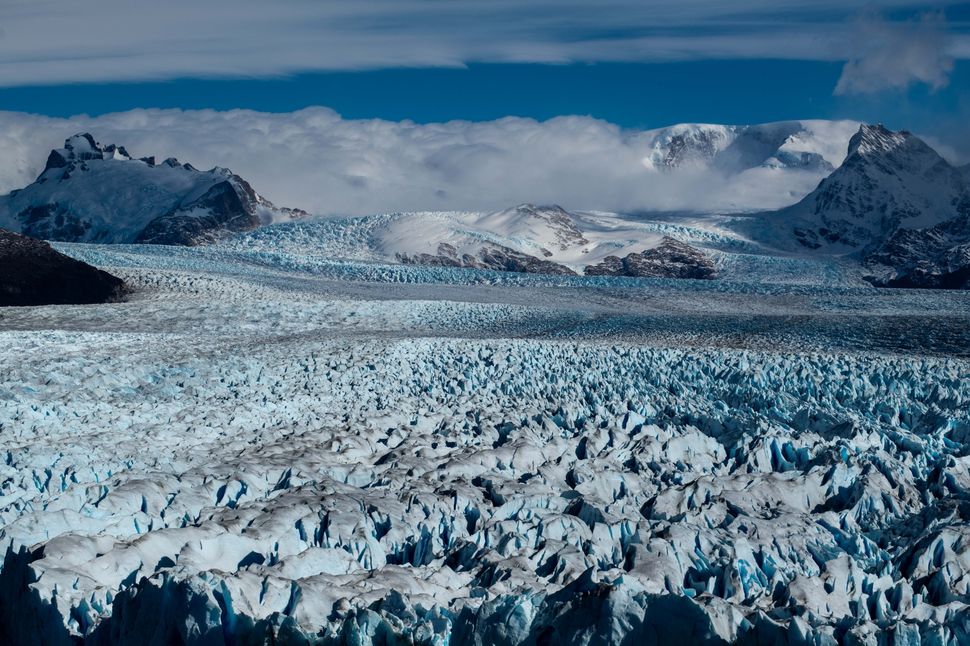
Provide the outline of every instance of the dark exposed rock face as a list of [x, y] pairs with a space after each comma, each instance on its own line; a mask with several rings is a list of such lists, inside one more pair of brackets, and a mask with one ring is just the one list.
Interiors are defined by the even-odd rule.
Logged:
[[490, 244], [482, 247], [476, 255], [466, 254], [459, 255], [454, 247], [446, 243], [440, 243], [436, 254], [396, 254], [398, 261], [404, 264], [447, 267], [480, 269], [524, 273], [563, 275], [575, 275], [574, 271], [563, 265], [531, 256], [500, 245]]
[[574, 271], [563, 265], [547, 260], [542, 260], [533, 256], [515, 251], [509, 248], [496, 245], [492, 247], [486, 247], [479, 251], [478, 257], [482, 268], [515, 272], [562, 275], [575, 275]]
[[665, 236], [659, 246], [640, 253], [632, 253], [623, 258], [610, 255], [597, 265], [586, 266], [584, 273], [588, 276], [612, 276], [670, 278], [711, 279], [716, 278], [716, 268], [712, 259], [698, 249], [672, 238]]
[[46, 242], [0, 229], [0, 306], [26, 306], [30, 305], [99, 303], [119, 299], [124, 293], [124, 282], [103, 271], [57, 252]]
[[865, 277], [876, 286], [918, 288], [970, 289], [970, 203], [964, 207], [964, 215], [931, 228], [917, 229], [903, 229], [898, 231], [866, 257], [865, 266], [871, 273]]
[[259, 196], [246, 181], [236, 176], [231, 176], [223, 182], [214, 185], [199, 198], [183, 204], [177, 209], [151, 221], [139, 235], [135, 242], [150, 244], [183, 245], [189, 246], [214, 242], [224, 233], [251, 230], [261, 225], [260, 209], [274, 207]]
[[139, 243], [190, 245], [208, 243], [231, 233], [249, 230], [271, 221], [287, 220], [305, 216], [303, 211], [277, 207], [257, 194], [244, 179], [223, 168], [200, 171], [171, 157], [158, 165], [153, 157], [134, 159], [123, 146], [102, 145], [86, 132], [67, 139], [63, 148], [51, 151], [44, 170], [33, 184], [0, 198], [0, 225], [37, 238], [72, 242]]

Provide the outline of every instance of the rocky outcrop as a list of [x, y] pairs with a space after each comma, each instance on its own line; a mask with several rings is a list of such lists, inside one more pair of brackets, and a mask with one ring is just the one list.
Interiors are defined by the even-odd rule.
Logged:
[[491, 244], [482, 246], [476, 254], [459, 254], [454, 246], [442, 242], [437, 249], [437, 254], [410, 254], [400, 253], [396, 254], [397, 260], [403, 264], [476, 269], [523, 273], [562, 275], [575, 275], [574, 271], [564, 265], [532, 256], [501, 245]]
[[28, 306], [32, 305], [100, 303], [118, 299], [124, 294], [124, 284], [122, 280], [96, 268], [55, 251], [48, 243], [0, 229], [0, 306]]
[[616, 276], [662, 278], [713, 279], [717, 274], [714, 262], [708, 255], [693, 247], [666, 235], [657, 247], [638, 253], [632, 253], [622, 258], [615, 256], [608, 256], [599, 264], [586, 267], [584, 273], [588, 276]]
[[930, 228], [920, 229], [903, 229], [898, 231], [866, 257], [867, 280], [877, 286], [890, 287], [959, 289], [970, 289], [970, 208], [967, 208], [967, 215]]

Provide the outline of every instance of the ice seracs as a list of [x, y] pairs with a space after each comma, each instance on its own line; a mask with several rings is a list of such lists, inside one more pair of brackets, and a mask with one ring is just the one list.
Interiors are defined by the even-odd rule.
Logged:
[[968, 638], [968, 442], [970, 438], [970, 301], [965, 293], [767, 285], [749, 270], [749, 283], [507, 274], [314, 258], [302, 232], [319, 241], [320, 223], [296, 222], [239, 234], [243, 242], [191, 247], [60, 244], [61, 249], [112, 270], [135, 290], [125, 306], [17, 308], [0, 312], [0, 552], [0, 643], [112, 645], [479, 643], [752, 643], [877, 644], [892, 634], [916, 644], [960, 644]]
[[63, 241], [192, 245], [211, 242], [229, 233], [248, 230], [267, 223], [307, 215], [297, 210], [278, 208], [255, 192], [248, 182], [224, 168], [201, 171], [170, 158], [158, 165], [152, 157], [136, 159], [122, 146], [98, 144], [89, 133], [69, 137], [62, 148], [51, 151], [43, 172], [32, 184], [0, 198], [0, 226], [39, 238]]

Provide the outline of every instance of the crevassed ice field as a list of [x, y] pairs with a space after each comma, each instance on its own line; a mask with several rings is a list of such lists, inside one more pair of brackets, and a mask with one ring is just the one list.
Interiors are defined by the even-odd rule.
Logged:
[[0, 577], [0, 619], [19, 643], [275, 644], [722, 644], [960, 644], [970, 639], [970, 293], [880, 290], [838, 278], [838, 268], [739, 255], [718, 259], [726, 279], [712, 282], [530, 276], [326, 260], [279, 240], [270, 252], [251, 241], [204, 248], [59, 245], [59, 249], [118, 274], [137, 289], [126, 304], [8, 309], [0, 313], [0, 536], [6, 555]]

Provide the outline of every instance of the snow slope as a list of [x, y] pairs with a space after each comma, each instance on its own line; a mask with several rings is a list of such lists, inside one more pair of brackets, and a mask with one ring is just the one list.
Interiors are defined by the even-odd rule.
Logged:
[[8, 310], [0, 320], [0, 412], [6, 444], [0, 464], [0, 542], [8, 549], [0, 574], [0, 637], [11, 643], [167, 644], [606, 643], [961, 643], [968, 639], [970, 382], [970, 294], [842, 288], [782, 288], [699, 281], [602, 282], [596, 278], [523, 276], [501, 286], [448, 283], [442, 268], [400, 267], [426, 276], [415, 285], [366, 281], [374, 264], [349, 262], [351, 281], [255, 249], [64, 245], [60, 248], [108, 267], [137, 289], [127, 304]]

